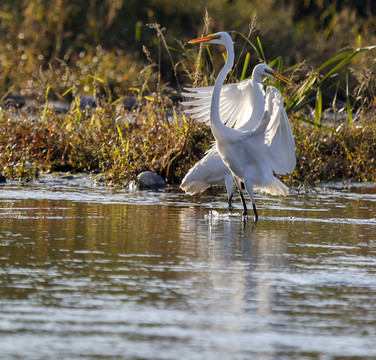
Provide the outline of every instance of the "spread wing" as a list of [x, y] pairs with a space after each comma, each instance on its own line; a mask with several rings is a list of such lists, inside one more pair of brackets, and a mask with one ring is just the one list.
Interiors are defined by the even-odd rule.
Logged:
[[[248, 130], [255, 128], [262, 116], [264, 109], [264, 93], [261, 84], [257, 83], [250, 79], [248, 79], [239, 83], [235, 83], [222, 86], [220, 100], [220, 117], [222, 122], [228, 126], [233, 127], [237, 129]], [[194, 108], [185, 109], [185, 113], [190, 114], [192, 118], [209, 125], [210, 121], [210, 109], [213, 90], [213, 86], [208, 87], [192, 88], [184, 88], [188, 92], [182, 93], [183, 96], [197, 99], [190, 101], [182, 102], [182, 106], [190, 106]], [[258, 106], [256, 111], [254, 105], [257, 101], [259, 105], [262, 101], [262, 106]]]
[[273, 170], [278, 174], [284, 174], [291, 173], [295, 168], [296, 163], [295, 150], [295, 144], [289, 120], [283, 104], [283, 98], [279, 91], [275, 88], [270, 86], [266, 90], [266, 111], [262, 120], [266, 122], [266, 126], [264, 134], [264, 144], [270, 148], [270, 152], [273, 159], [274, 166]]

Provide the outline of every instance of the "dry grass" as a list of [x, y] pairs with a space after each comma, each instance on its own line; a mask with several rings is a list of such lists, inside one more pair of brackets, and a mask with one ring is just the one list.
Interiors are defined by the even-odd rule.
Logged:
[[[59, 114], [50, 110], [39, 109], [35, 114], [35, 120], [30, 120], [30, 114], [16, 114], [13, 109], [1, 112], [0, 165], [3, 175], [10, 179], [29, 180], [38, 176], [40, 172], [60, 171], [81, 172], [90, 172], [108, 184], [125, 186], [141, 171], [150, 170], [159, 174], [172, 184], [178, 183], [190, 167], [205, 154], [212, 140], [210, 129], [186, 118], [181, 112], [173, 108], [166, 110], [166, 104], [158, 106], [152, 101], [148, 101], [136, 110], [128, 110], [118, 104], [105, 104], [101, 107], [90, 111], [83, 111], [75, 107], [66, 114]], [[376, 181], [376, 127], [374, 122], [370, 124], [362, 121], [353, 127], [347, 126], [337, 133], [315, 128], [302, 122], [293, 121], [293, 130], [296, 142], [297, 166], [295, 172], [284, 179], [290, 182], [323, 182], [337, 180]]]
[[[33, 43], [25, 48], [12, 46], [14, 58], [9, 50], [0, 60], [9, 55], [3, 63], [3, 94], [0, 98], [0, 164], [1, 174], [10, 179], [28, 180], [37, 177], [40, 172], [60, 171], [91, 172], [106, 183], [114, 185], [126, 185], [142, 171], [150, 170], [159, 174], [172, 184], [178, 183], [190, 167], [205, 154], [212, 140], [210, 129], [185, 117], [177, 101], [179, 94], [166, 82], [165, 73], [177, 89], [180, 83], [197, 87], [214, 84], [218, 68], [223, 64], [222, 49], [202, 47], [194, 49], [179, 41], [176, 47], [171, 47], [163, 28], [156, 23], [150, 26], [156, 33], [155, 42], [143, 47], [145, 63], [135, 62], [131, 56], [123, 51], [104, 49], [100, 46], [63, 56], [62, 60], [52, 59], [46, 64], [40, 57], [32, 63], [22, 58], [32, 59], [31, 52], [36, 56], [39, 44]], [[293, 127], [296, 142], [297, 166], [296, 171], [285, 179], [291, 182], [312, 182], [351, 179], [358, 181], [376, 181], [375, 148], [376, 129], [374, 72], [369, 67], [366, 72], [353, 65], [355, 60], [364, 67], [371, 62], [373, 48], [367, 48], [344, 50], [314, 68], [303, 62], [292, 66], [285, 74], [295, 79], [295, 86], [281, 88]], [[267, 62], [268, 41], [263, 47], [262, 41], [251, 32], [257, 27], [253, 21], [247, 36], [234, 32], [240, 49], [234, 71], [229, 75], [231, 82], [249, 76], [248, 58], [257, 58]], [[15, 87], [23, 97], [29, 96], [39, 104], [32, 112], [5, 106], [7, 93]], [[329, 104], [334, 112], [341, 103], [347, 116], [340, 125], [323, 125], [322, 116]], [[65, 113], [59, 113], [48, 107], [51, 99], [69, 101], [75, 104]], [[91, 94], [98, 106], [94, 108], [81, 108], [80, 94]], [[269, 63], [282, 72], [287, 64], [292, 65], [290, 59], [277, 58]], [[133, 109], [126, 108], [122, 102], [125, 95], [132, 95], [138, 102]], [[214, 26], [207, 12], [203, 22], [202, 34], [210, 32]], [[356, 122], [353, 115], [357, 110], [361, 115]], [[13, 84], [18, 74], [21, 82]]]
[[198, 124], [191, 122], [171, 108], [168, 112], [163, 104], [155, 106], [154, 101], [147, 101], [135, 110], [127, 110], [119, 103], [103, 103], [103, 106], [89, 111], [75, 107], [66, 114], [59, 114], [51, 110], [38, 109], [34, 115], [35, 119], [31, 121], [30, 114], [23, 114], [10, 109], [2, 112], [0, 119], [1, 132], [0, 143], [0, 165], [3, 175], [10, 179], [30, 180], [42, 172], [58, 171], [91, 172], [98, 174], [98, 178], [104, 179], [108, 184], [125, 185], [143, 170], [151, 170], [161, 175], [171, 183], [177, 182], [185, 173], [189, 164], [185, 159], [197, 160], [209, 145], [210, 140], [209, 131]]
[[358, 181], [376, 181], [376, 127], [375, 123], [369, 125], [364, 121], [360, 121], [355, 127], [346, 126], [340, 133], [335, 133], [322, 129], [313, 129], [312, 127], [300, 122], [294, 123], [293, 129], [296, 145], [297, 163], [296, 170], [291, 175], [285, 178], [291, 181], [295, 181], [312, 183], [316, 182], [341, 181], [349, 180]]

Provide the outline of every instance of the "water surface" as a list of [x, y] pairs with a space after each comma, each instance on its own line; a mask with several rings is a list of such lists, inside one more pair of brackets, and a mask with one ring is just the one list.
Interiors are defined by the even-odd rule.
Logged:
[[95, 187], [89, 178], [47, 177], [25, 185], [10, 182], [0, 186], [0, 351], [4, 359], [308, 359], [376, 359], [376, 184], [326, 185], [312, 191], [292, 194], [284, 198], [261, 195], [255, 196], [261, 220], [254, 226], [251, 215], [244, 223], [239, 198], [234, 199], [237, 207], [231, 215], [227, 214], [225, 192], [221, 189], [211, 190], [200, 196], [189, 197], [176, 188], [153, 192]]

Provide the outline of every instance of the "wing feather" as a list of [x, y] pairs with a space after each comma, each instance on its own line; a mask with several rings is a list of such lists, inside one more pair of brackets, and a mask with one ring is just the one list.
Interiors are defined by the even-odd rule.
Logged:
[[[223, 85], [221, 90], [220, 105], [220, 116], [223, 123], [230, 127], [241, 128], [244, 130], [251, 129], [256, 126], [262, 115], [252, 116], [254, 108], [254, 101], [253, 97], [254, 93], [253, 87], [262, 85], [248, 79], [238, 83]], [[193, 100], [182, 102], [182, 106], [192, 106], [192, 109], [186, 109], [184, 113], [192, 114], [192, 117], [199, 121], [209, 125], [210, 121], [210, 108], [213, 90], [213, 86], [198, 88], [184, 88], [185, 92], [181, 94], [188, 98], [196, 98]], [[250, 121], [251, 118], [255, 120]]]
[[266, 109], [269, 115], [269, 120], [266, 126], [264, 137], [264, 142], [269, 148], [275, 164], [273, 170], [279, 174], [285, 174], [290, 173], [294, 170], [296, 165], [295, 148], [295, 144], [289, 120], [283, 104], [282, 96], [276, 88], [272, 87], [268, 87], [266, 93]]

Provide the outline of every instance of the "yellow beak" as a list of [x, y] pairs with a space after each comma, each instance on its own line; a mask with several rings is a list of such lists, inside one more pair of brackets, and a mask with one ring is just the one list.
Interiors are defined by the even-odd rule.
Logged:
[[284, 82], [291, 85], [292, 81], [283, 75], [279, 73], [274, 71], [267, 70], [265, 70], [277, 79]]
[[213, 35], [209, 35], [204, 37], [194, 39], [187, 42], [190, 44], [193, 44], [205, 42], [208, 42], [216, 38], [217, 37]]

